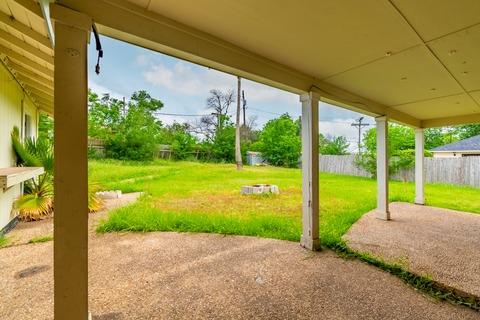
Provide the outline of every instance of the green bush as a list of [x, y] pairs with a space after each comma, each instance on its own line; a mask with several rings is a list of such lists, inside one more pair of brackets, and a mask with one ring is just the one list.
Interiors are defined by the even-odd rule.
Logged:
[[258, 143], [255, 144], [255, 148], [262, 153], [262, 157], [269, 163], [276, 166], [292, 167], [296, 167], [298, 164], [301, 151], [301, 142], [299, 134], [300, 129], [298, 123], [293, 120], [287, 113], [278, 118], [268, 121], [265, 125], [260, 135]]
[[160, 135], [161, 126], [161, 122], [156, 119], [154, 113], [163, 107], [163, 103], [159, 100], [153, 98], [145, 91], [134, 92], [128, 104], [124, 102], [106, 95], [100, 98], [94, 92], [89, 92], [89, 136], [105, 140], [106, 156], [111, 158], [129, 160], [152, 160], [155, 154]]

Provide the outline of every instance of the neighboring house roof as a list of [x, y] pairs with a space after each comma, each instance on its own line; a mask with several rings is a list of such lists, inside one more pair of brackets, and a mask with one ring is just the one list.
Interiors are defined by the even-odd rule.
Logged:
[[480, 135], [478, 135], [469, 138], [452, 143], [448, 144], [435, 148], [430, 151], [434, 152], [448, 152], [475, 151], [480, 151]]

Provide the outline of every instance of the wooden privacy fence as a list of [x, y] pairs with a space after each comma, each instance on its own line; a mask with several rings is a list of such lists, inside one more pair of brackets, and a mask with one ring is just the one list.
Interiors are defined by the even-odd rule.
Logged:
[[[480, 187], [480, 157], [474, 156], [470, 157], [448, 158], [441, 158], [425, 157], [425, 171], [427, 183], [442, 183], [460, 185], [465, 185], [475, 187]], [[357, 176], [370, 177], [369, 173], [362, 169], [357, 168], [355, 164], [355, 155], [345, 155], [341, 156], [331, 155], [320, 155], [320, 171], [325, 172]], [[391, 176], [391, 180], [414, 181], [414, 168], [407, 170], [403, 170]]]

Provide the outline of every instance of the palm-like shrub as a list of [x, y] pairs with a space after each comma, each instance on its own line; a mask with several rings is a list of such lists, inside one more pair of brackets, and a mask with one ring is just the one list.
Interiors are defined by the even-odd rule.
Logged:
[[[28, 221], [33, 221], [43, 219], [52, 215], [54, 207], [53, 196], [54, 196], [53, 187], [54, 161], [53, 150], [53, 146], [50, 140], [46, 138], [38, 138], [36, 139], [28, 138], [23, 142], [20, 140], [18, 127], [14, 127], [11, 135], [13, 148], [17, 156], [17, 166], [23, 166], [44, 167], [45, 173], [24, 183], [24, 193], [15, 203], [16, 207], [19, 211], [19, 216], [21, 220]], [[99, 210], [103, 206], [103, 202], [96, 194], [99, 185], [93, 184], [89, 186], [88, 202], [89, 204], [89, 212], [94, 212]]]
[[34, 221], [43, 219], [51, 216], [53, 209], [53, 190], [52, 183], [47, 174], [43, 174], [36, 179], [32, 179], [25, 184], [24, 195], [18, 198], [15, 204], [17, 209], [19, 210], [19, 216], [22, 221]]

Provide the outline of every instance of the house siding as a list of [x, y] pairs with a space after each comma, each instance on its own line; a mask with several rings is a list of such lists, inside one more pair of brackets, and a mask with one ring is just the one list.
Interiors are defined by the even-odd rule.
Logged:
[[[23, 112], [31, 117], [31, 137], [37, 136], [38, 111], [29, 98], [24, 95], [23, 90], [3, 64], [0, 64], [0, 168], [10, 167], [15, 166], [15, 156], [11, 144], [10, 134], [15, 125], [20, 129], [23, 128], [22, 123], [23, 119], [22, 110], [22, 99], [23, 101]], [[15, 200], [21, 193], [21, 185], [16, 185], [5, 190], [0, 189], [0, 231], [15, 217], [15, 213], [13, 209], [13, 204]]]

